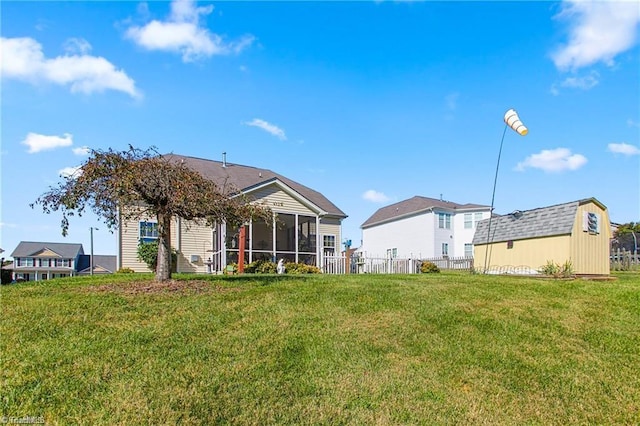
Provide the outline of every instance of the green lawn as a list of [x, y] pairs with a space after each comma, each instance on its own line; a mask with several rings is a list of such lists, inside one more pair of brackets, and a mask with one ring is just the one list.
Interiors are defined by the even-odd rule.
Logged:
[[431, 275], [273, 276], [239, 276], [227, 277], [177, 276], [181, 280], [161, 289], [137, 275], [66, 279], [1, 287], [1, 417], [42, 416], [50, 424], [402, 424], [640, 424], [640, 273], [619, 273], [613, 281], [553, 280], [444, 273]]

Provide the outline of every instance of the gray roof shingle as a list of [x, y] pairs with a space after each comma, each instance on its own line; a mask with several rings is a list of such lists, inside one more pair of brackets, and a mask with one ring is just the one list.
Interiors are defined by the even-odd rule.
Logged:
[[277, 180], [288, 186], [310, 202], [317, 206], [329, 215], [346, 218], [346, 214], [320, 193], [270, 170], [247, 166], [193, 157], [174, 154], [166, 154], [165, 158], [183, 161], [189, 167], [197, 171], [220, 186], [224, 185], [225, 182], [244, 192], [249, 190], [262, 184]]
[[361, 228], [365, 228], [382, 223], [427, 210], [432, 209], [438, 209], [455, 211], [488, 209], [490, 206], [469, 203], [465, 204], [460, 204], [453, 202], [419, 196], [415, 196], [411, 198], [379, 209], [361, 225]]
[[21, 257], [30, 257], [43, 250], [48, 249], [58, 254], [62, 258], [75, 259], [80, 254], [84, 254], [83, 248], [82, 244], [76, 243], [64, 243], [42, 242], [21, 241], [11, 255], [12, 258]]
[[[573, 227], [578, 206], [585, 203], [593, 201], [604, 208], [597, 200], [590, 198], [546, 207], [523, 211], [519, 211], [506, 215], [493, 217], [491, 221], [491, 231], [488, 227], [489, 219], [482, 220], [478, 223], [473, 240], [473, 245], [484, 244], [488, 241], [496, 242], [562, 235], [572, 234]], [[493, 235], [489, 238], [488, 232]]]

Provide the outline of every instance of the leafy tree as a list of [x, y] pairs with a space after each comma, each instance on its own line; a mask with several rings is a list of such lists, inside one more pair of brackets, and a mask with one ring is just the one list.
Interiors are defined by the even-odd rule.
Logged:
[[155, 148], [143, 150], [130, 146], [128, 150], [121, 151], [109, 150], [92, 150], [89, 157], [76, 174], [66, 178], [55, 187], [51, 187], [34, 202], [30, 207], [40, 206], [45, 214], [60, 210], [62, 214], [61, 224], [62, 234], [67, 235], [70, 217], [76, 215], [81, 216], [89, 209], [99, 216], [112, 232], [123, 221], [155, 216], [158, 224], [158, 258], [155, 277], [158, 282], [171, 279], [171, 259], [170, 252], [171, 218], [177, 217], [211, 225], [216, 222], [223, 222], [239, 224], [258, 217], [271, 222], [271, 211], [266, 207], [251, 202], [236, 189], [226, 184], [221, 188], [214, 182], [205, 178], [199, 173], [179, 161], [158, 154]]
[[636, 248], [636, 244], [638, 244], [638, 249], [640, 252], [640, 222], [628, 222], [630, 223], [620, 224], [614, 234], [613, 247], [623, 249], [634, 252]]

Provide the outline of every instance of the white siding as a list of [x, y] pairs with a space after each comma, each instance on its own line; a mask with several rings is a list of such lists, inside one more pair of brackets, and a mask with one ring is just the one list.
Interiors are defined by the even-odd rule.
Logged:
[[385, 257], [388, 249], [397, 248], [397, 257], [402, 258], [425, 258], [434, 256], [434, 229], [437, 224], [437, 219], [434, 224], [434, 217], [433, 213], [430, 212], [363, 229], [362, 234], [363, 242], [362, 249], [367, 256], [376, 257]]
[[[453, 244], [454, 250], [450, 245], [450, 257], [463, 257], [465, 254], [465, 244], [471, 244], [474, 236], [477, 222], [475, 217], [477, 212], [482, 213], [482, 219], [486, 219], [489, 218], [489, 211], [488, 209], [484, 211], [479, 210], [456, 213], [453, 220]], [[470, 213], [472, 216], [472, 227], [468, 229], [464, 229], [464, 217], [465, 213]]]

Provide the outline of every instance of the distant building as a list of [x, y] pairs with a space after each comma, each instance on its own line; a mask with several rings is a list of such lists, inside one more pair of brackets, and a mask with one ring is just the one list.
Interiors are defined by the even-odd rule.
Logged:
[[472, 241], [477, 223], [490, 216], [490, 206], [474, 204], [462, 204], [420, 196], [411, 198], [379, 209], [361, 225], [362, 233], [362, 246], [357, 250], [368, 256], [394, 258], [431, 258], [447, 256], [452, 257], [473, 257]]
[[479, 270], [484, 270], [486, 265], [487, 272], [535, 272], [550, 262], [560, 265], [570, 261], [574, 273], [586, 275], [608, 275], [610, 271], [610, 249], [611, 227], [607, 209], [603, 204], [594, 198], [589, 198], [562, 204], [523, 211], [516, 211], [510, 214], [492, 218], [490, 229], [488, 220], [484, 220], [479, 223], [473, 239], [475, 254], [474, 266]]
[[[90, 274], [91, 255], [85, 255], [82, 244], [70, 243], [34, 242], [22, 241], [12, 253], [13, 263], [12, 280], [38, 281], [86, 274]], [[101, 256], [94, 256], [94, 274], [114, 273], [116, 268], [116, 256]]]

